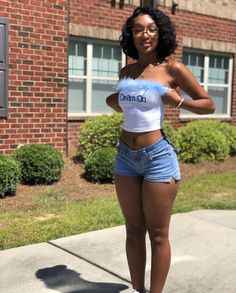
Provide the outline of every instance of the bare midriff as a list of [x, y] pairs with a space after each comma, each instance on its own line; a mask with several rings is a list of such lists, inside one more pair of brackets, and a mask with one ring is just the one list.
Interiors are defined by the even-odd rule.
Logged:
[[141, 149], [150, 145], [154, 143], [159, 141], [163, 136], [164, 135], [163, 130], [157, 130], [146, 132], [137, 133], [125, 131], [123, 128], [120, 139], [130, 148], [134, 150], [136, 150]]

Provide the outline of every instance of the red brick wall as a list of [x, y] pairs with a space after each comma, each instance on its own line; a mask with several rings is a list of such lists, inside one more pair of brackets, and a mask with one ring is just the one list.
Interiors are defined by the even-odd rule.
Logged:
[[122, 9], [119, 8], [119, 3], [116, 3], [115, 7], [111, 7], [111, 2], [104, 0], [70, 0], [70, 22], [79, 24], [84, 25], [100, 27], [115, 29], [120, 30], [128, 15], [132, 14], [133, 7], [129, 5], [124, 5], [124, 8]]
[[14, 1], [0, 1], [1, 7], [0, 17], [4, 17], [8, 18], [9, 24], [9, 84], [8, 115], [7, 119], [0, 118], [0, 152], [7, 154], [12, 153], [20, 144], [35, 143], [48, 143], [53, 145], [62, 152], [66, 152], [67, 102], [67, 50], [68, 28], [67, 13], [68, 15], [67, 0], [56, 1], [52, 0], [16, 0]]
[[68, 124], [68, 153], [69, 155], [75, 153], [77, 151], [78, 145], [78, 138], [80, 131], [80, 127], [83, 122], [84, 124], [84, 120], [73, 120], [75, 121], [70, 121]]

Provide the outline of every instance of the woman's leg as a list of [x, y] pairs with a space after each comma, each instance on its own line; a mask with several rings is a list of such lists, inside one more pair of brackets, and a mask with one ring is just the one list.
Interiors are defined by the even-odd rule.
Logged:
[[115, 183], [117, 195], [120, 203], [121, 208], [125, 218], [126, 228], [127, 233], [126, 244], [126, 249], [127, 257], [133, 288], [140, 292], [144, 292], [144, 286], [146, 258], [146, 253], [145, 238], [146, 232], [144, 216], [143, 212], [142, 193], [142, 185], [143, 179], [140, 177], [129, 176], [125, 176], [115, 175]]
[[179, 184], [173, 178], [170, 183], [159, 183], [149, 182], [144, 180], [142, 187], [143, 205], [145, 217], [146, 225], [149, 235], [151, 243], [152, 254], [151, 269], [151, 276], [150, 293], [161, 293], [164, 286], [169, 269], [171, 256], [169, 240], [168, 238], [169, 234], [169, 225], [171, 214], [172, 207], [177, 193], [178, 186]]

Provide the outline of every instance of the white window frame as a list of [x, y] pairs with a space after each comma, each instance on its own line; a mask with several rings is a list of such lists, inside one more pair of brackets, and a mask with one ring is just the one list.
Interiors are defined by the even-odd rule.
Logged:
[[200, 50], [187, 48], [183, 48], [183, 52], [201, 54], [205, 55], [204, 56], [204, 72], [203, 83], [200, 83], [204, 88], [207, 92], [208, 90], [208, 75], [209, 63], [210, 55], [220, 56], [229, 58], [229, 78], [228, 83], [227, 85], [217, 84], [210, 84], [211, 87], [223, 87], [228, 88], [227, 103], [227, 113], [221, 114], [216, 114], [198, 115], [194, 113], [188, 112], [190, 113], [182, 113], [180, 110], [180, 119], [196, 119], [194, 118], [201, 119], [211, 118], [226, 119], [230, 119], [231, 117], [232, 92], [232, 87], [233, 65], [233, 56], [234, 55], [225, 53], [219, 52]]
[[[103, 40], [92, 39], [76, 37], [70, 37], [70, 40], [72, 40], [84, 42], [87, 44], [86, 47], [87, 56], [86, 57], [87, 60], [86, 65], [86, 71], [87, 75], [69, 75], [68, 73], [68, 78], [70, 81], [70, 78], [74, 80], [81, 80], [81, 79], [86, 81], [86, 94], [85, 99], [86, 103], [85, 108], [85, 112], [72, 113], [68, 113], [68, 118], [79, 117], [90, 117], [102, 115], [106, 113], [93, 113], [92, 110], [92, 83], [93, 79], [100, 80], [113, 81], [117, 81], [118, 83], [119, 77], [93, 77], [92, 74], [92, 70], [93, 50], [93, 46], [96, 44], [112, 45], [116, 45], [120, 44], [118, 42]], [[121, 67], [124, 67], [126, 63], [126, 57], [121, 48], [120, 47], [121, 53]], [[107, 114], [111, 114], [109, 113], [107, 111]], [[115, 93], [115, 88], [114, 91]]]

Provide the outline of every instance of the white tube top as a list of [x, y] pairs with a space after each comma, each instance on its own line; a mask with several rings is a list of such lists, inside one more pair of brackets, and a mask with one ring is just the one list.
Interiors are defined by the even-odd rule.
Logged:
[[151, 80], [138, 79], [136, 80], [130, 78], [126, 78], [119, 81], [117, 88], [119, 91], [119, 104], [123, 111], [124, 115], [124, 120], [123, 129], [130, 132], [142, 132], [151, 131], [155, 130], [162, 129], [162, 124], [165, 110], [165, 106], [161, 98], [161, 96], [170, 91], [171, 89], [163, 86]]

